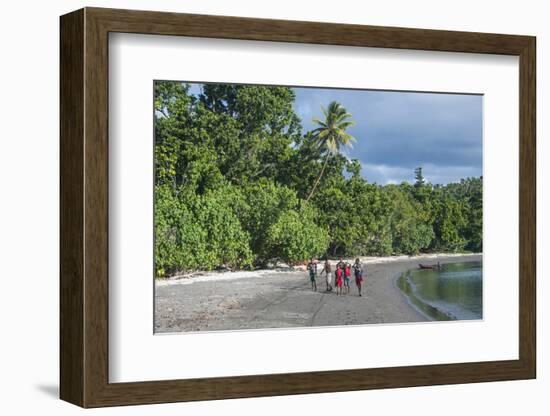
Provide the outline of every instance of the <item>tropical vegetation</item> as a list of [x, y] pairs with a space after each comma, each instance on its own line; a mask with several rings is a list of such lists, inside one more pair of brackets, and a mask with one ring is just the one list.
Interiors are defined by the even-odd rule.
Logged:
[[302, 122], [294, 109], [295, 94], [291, 88], [283, 87], [216, 84], [202, 84], [200, 93], [191, 93], [189, 84], [163, 81], [154, 84], [155, 171], [155, 273], [160, 277], [191, 270], [208, 270], [220, 267], [236, 269], [257, 267], [276, 261], [297, 264], [313, 256], [345, 256], [411, 254], [426, 252], [482, 251], [482, 178], [469, 178], [447, 185], [432, 184], [424, 178], [421, 166], [414, 171], [414, 183], [379, 185], [362, 176], [360, 161], [348, 159], [340, 150], [357, 140], [347, 130], [355, 120], [339, 102], [324, 103], [324, 119], [314, 121], [317, 128], [303, 132]]

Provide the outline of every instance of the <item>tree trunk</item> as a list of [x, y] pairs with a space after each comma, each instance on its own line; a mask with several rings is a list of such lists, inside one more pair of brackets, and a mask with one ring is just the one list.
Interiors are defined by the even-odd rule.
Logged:
[[306, 200], [306, 204], [310, 199], [315, 191], [318, 184], [324, 173], [328, 160], [330, 156], [330, 152], [327, 152], [324, 163], [323, 164], [322, 169], [317, 179], [316, 180], [312, 189]]

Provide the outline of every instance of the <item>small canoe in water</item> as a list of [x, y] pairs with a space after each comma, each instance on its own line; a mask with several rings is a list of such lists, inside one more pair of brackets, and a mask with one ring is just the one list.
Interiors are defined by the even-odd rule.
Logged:
[[422, 269], [433, 269], [437, 270], [441, 268], [441, 267], [438, 262], [438, 264], [432, 265], [419, 264], [419, 268]]

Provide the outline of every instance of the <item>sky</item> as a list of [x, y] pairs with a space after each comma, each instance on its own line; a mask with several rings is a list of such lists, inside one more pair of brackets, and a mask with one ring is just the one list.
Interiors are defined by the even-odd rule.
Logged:
[[[414, 182], [414, 168], [422, 166], [425, 179], [434, 184], [445, 184], [458, 181], [462, 178], [482, 176], [482, 95], [382, 91], [316, 88], [293, 88], [296, 96], [295, 110], [302, 120], [303, 133], [316, 127], [312, 118], [323, 119], [321, 105], [327, 107], [330, 102], [335, 100], [342, 104], [351, 115], [356, 124], [347, 130], [357, 140], [351, 149], [344, 150], [344, 154], [351, 159], [358, 159], [362, 167], [362, 175], [370, 182], [384, 185], [389, 183]], [[191, 93], [199, 93], [196, 83], [191, 89]]]
[[356, 140], [352, 148], [345, 151], [346, 156], [361, 161], [362, 174], [368, 181], [382, 184], [408, 182], [414, 182], [414, 168], [421, 166], [426, 179], [434, 184], [445, 184], [458, 181], [462, 178], [482, 176], [482, 96], [476, 95], [381, 91], [304, 88], [294, 88], [296, 95], [295, 110], [302, 120], [304, 132], [314, 128], [313, 117], [323, 119], [321, 105], [326, 107], [330, 101], [335, 100], [342, 104], [351, 115], [356, 124], [347, 130]]

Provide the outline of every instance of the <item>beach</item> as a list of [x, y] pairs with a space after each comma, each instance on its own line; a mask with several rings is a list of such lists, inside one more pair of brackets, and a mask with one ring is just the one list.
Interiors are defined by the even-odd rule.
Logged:
[[363, 296], [359, 298], [352, 276], [350, 293], [339, 296], [334, 291], [326, 293], [325, 276], [320, 274], [322, 267], [319, 263], [317, 279], [317, 291], [312, 291], [309, 276], [303, 268], [282, 268], [252, 271], [232, 272], [214, 272], [168, 279], [157, 279], [155, 283], [155, 333], [258, 329], [395, 323], [420, 322], [430, 319], [411, 305], [405, 295], [397, 288], [395, 283], [398, 276], [406, 270], [417, 268], [419, 263], [427, 264], [481, 261], [481, 254], [460, 254], [456, 255], [432, 255], [388, 257], [361, 257], [364, 269]]

